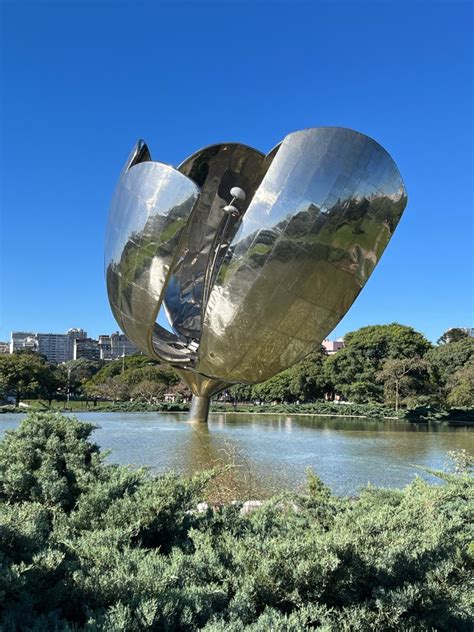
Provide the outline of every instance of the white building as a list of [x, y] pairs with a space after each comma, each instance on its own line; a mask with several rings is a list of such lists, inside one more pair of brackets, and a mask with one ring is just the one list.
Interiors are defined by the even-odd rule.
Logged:
[[114, 360], [120, 357], [125, 356], [134, 355], [140, 353], [138, 349], [125, 335], [118, 332], [116, 332], [110, 335], [100, 335], [98, 341], [100, 352], [100, 359], [105, 360]]
[[10, 349], [10, 353], [14, 353], [20, 351], [28, 350], [37, 352], [37, 344], [36, 337], [35, 333], [31, 332], [11, 332]]
[[68, 359], [71, 360], [74, 358], [74, 344], [75, 340], [82, 339], [87, 339], [87, 332], [80, 328], [72, 328], [67, 331], [68, 341]]
[[74, 341], [77, 339], [83, 339], [87, 338], [87, 332], [82, 329], [70, 329], [66, 334], [50, 333], [16, 332], [11, 332], [11, 340], [9, 346], [10, 353], [27, 350], [33, 351], [45, 356], [48, 362], [59, 364], [74, 358]]
[[100, 360], [112, 360], [111, 349], [111, 337], [108, 335], [99, 335], [98, 342], [100, 354]]
[[338, 340], [333, 340], [325, 339], [322, 343], [322, 345], [328, 355], [332, 355], [336, 353], [340, 350], [344, 348], [345, 344], [343, 338], [336, 339]]

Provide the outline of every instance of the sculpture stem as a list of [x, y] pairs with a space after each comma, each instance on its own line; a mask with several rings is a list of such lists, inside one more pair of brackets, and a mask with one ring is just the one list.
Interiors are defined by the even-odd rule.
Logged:
[[199, 396], [193, 395], [191, 405], [189, 417], [189, 422], [203, 422], [207, 423], [210, 405], [210, 398], [205, 396]]

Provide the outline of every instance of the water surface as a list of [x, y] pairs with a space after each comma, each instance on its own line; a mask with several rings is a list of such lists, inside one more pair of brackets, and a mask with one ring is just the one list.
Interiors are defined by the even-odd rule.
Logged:
[[[79, 419], [93, 422], [100, 426], [93, 434], [93, 438], [102, 448], [112, 450], [108, 460], [115, 463], [150, 466], [157, 473], [173, 470], [187, 474], [214, 466], [218, 463], [233, 463], [238, 466], [233, 475], [246, 488], [244, 494], [258, 497], [285, 489], [297, 489], [305, 483], [305, 468], [310, 467], [338, 494], [354, 494], [367, 483], [387, 487], [403, 487], [418, 475], [431, 481], [436, 480], [415, 466], [443, 469], [448, 459], [448, 451], [462, 448], [474, 453], [474, 435], [472, 427], [410, 424], [402, 421], [386, 421], [337, 417], [235, 414], [211, 414], [208, 426], [187, 423], [187, 413], [113, 413], [89, 412], [75, 414]], [[3, 413], [0, 417], [0, 435], [5, 429], [17, 427], [22, 415]]]

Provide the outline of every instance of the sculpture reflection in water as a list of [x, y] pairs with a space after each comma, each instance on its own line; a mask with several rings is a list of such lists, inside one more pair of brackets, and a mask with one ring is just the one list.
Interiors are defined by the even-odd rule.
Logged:
[[[123, 332], [149, 357], [172, 364], [194, 392], [191, 419], [207, 420], [210, 397], [233, 383], [256, 383], [265, 380], [296, 363], [317, 347], [347, 312], [368, 279], [393, 234], [407, 201], [404, 185], [395, 163], [380, 145], [363, 134], [348, 129], [325, 127], [291, 133], [266, 156], [253, 148], [234, 143], [217, 144], [198, 151], [176, 168], [152, 160], [148, 148], [142, 141], [137, 144], [123, 170], [113, 196], [106, 239], [106, 271], [107, 289], [112, 311]], [[169, 331], [156, 322], [160, 310], [164, 310], [170, 324]]]

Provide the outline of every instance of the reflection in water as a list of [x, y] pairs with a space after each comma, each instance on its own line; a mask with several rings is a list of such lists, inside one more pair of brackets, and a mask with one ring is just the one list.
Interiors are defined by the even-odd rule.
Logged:
[[217, 466], [220, 462], [220, 445], [216, 443], [214, 435], [210, 431], [208, 425], [203, 423], [188, 423], [188, 430], [182, 444], [176, 447], [177, 452], [180, 463], [180, 469], [183, 471], [196, 471]]
[[[443, 469], [449, 450], [464, 449], [474, 453], [474, 434], [471, 428], [461, 427], [418, 425], [394, 420], [384, 421], [335, 417], [233, 414], [212, 414], [208, 425], [187, 423], [187, 414], [131, 413], [77, 413], [78, 418], [95, 422], [101, 426], [92, 436], [103, 448], [112, 450], [110, 461], [150, 466], [156, 473], [172, 469], [181, 473], [189, 473], [229, 464], [237, 465], [219, 478], [216, 489], [225, 498], [230, 490], [237, 490], [234, 497], [259, 498], [284, 489], [301, 487], [305, 480], [305, 469], [310, 466], [338, 494], [353, 494], [369, 482], [379, 486], [396, 487], [407, 485], [417, 474], [435, 481], [416, 466]], [[22, 415], [2, 414], [0, 418], [0, 432], [17, 426]]]
[[211, 429], [207, 424], [186, 422], [189, 430], [182, 445], [177, 446], [179, 466], [179, 470], [187, 473], [209, 469], [216, 469], [220, 472], [210, 485], [212, 498], [224, 502], [235, 499], [263, 498], [281, 490], [281, 486], [273, 480], [269, 472], [263, 486], [260, 481], [260, 474], [243, 446], [229, 435], [226, 426], [226, 414], [217, 414], [213, 417]]

